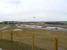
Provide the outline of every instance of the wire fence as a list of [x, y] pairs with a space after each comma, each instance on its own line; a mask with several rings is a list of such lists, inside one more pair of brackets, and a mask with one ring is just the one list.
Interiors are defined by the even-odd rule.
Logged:
[[[41, 34], [34, 32], [28, 33], [30, 32], [16, 31], [2, 31], [4, 32], [0, 32], [0, 40], [1, 38], [0, 43], [0, 47], [4, 49], [5, 50], [61, 50], [65, 49], [66, 50], [67, 46], [67, 45], [66, 41], [63, 41], [63, 39], [58, 39], [57, 37], [53, 38], [48, 37], [46, 38], [44, 34], [43, 36], [41, 32]], [[65, 40], [67, 40], [66, 38]]]

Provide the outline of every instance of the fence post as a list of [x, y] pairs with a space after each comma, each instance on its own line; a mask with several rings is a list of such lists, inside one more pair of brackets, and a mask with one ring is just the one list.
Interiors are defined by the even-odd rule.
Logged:
[[11, 31], [11, 41], [13, 41], [13, 31]]
[[2, 39], [2, 32], [0, 33], [1, 37], [1, 41]]
[[55, 37], [55, 50], [58, 50], [58, 39], [59, 38]]
[[11, 37], [10, 36], [11, 39], [11, 46], [12, 50], [14, 50], [13, 41], [13, 31], [11, 29], [11, 35], [10, 33]]
[[35, 33], [31, 33], [33, 34], [32, 37], [32, 50], [34, 50], [35, 46]]

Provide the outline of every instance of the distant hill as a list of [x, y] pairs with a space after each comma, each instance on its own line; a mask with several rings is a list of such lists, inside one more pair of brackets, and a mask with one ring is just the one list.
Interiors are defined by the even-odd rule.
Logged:
[[67, 21], [63, 21], [64, 24], [67, 24]]
[[43, 25], [48, 24], [59, 25], [67, 25], [67, 21], [62, 21], [54, 22], [56, 21], [52, 22], [28, 22], [16, 21], [2, 21], [4, 22], [0, 22], [0, 24], [30, 24], [35, 25], [33, 24], [38, 25]]
[[57, 25], [64, 25], [64, 23], [60, 22], [46, 22], [46, 24], [50, 24]]

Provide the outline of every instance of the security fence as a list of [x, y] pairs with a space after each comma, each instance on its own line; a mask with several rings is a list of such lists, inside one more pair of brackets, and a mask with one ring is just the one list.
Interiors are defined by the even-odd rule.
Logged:
[[[49, 36], [48, 35], [47, 37], [48, 33], [45, 35], [46, 32], [44, 33], [40, 31], [39, 33], [38, 31], [38, 33], [31, 30], [26, 31], [22, 30], [24, 31], [12, 31], [4, 30], [6, 31], [1, 31], [0, 34], [0, 40], [1, 38], [0, 43], [0, 47], [4, 49], [5, 50], [61, 50], [62, 48], [62, 50], [67, 48], [67, 41], [66, 43], [67, 39], [66, 36], [64, 39], [60, 39], [57, 37], [54, 38], [53, 36], [53, 38]], [[30, 31], [32, 32], [29, 32]], [[60, 36], [61, 38], [61, 35]]]

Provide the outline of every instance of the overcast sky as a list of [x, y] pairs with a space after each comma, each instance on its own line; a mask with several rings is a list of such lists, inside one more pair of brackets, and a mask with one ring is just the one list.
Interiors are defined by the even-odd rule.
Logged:
[[67, 21], [67, 0], [0, 0], [0, 21], [9, 20], [7, 21], [12, 20], [17, 21], [15, 20], [20, 21]]

